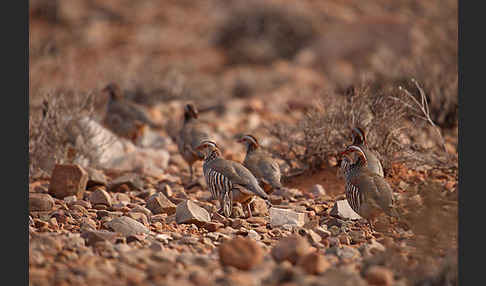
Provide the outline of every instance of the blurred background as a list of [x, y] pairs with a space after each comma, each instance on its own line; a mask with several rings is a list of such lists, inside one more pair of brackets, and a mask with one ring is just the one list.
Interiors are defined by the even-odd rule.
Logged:
[[457, 1], [372, 0], [364, 2], [356, 0], [322, 1], [308, 0], [293, 2], [277, 0], [261, 1], [233, 1], [211, 0], [206, 1], [106, 0], [66, 1], [50, 0], [30, 0], [30, 106], [32, 112], [41, 106], [40, 94], [60, 89], [87, 92], [101, 88], [111, 81], [116, 82], [139, 102], [146, 104], [177, 99], [205, 100], [209, 103], [239, 97], [269, 97], [274, 104], [286, 104], [298, 95], [304, 102], [323, 90], [330, 91], [345, 89], [364, 80], [399, 83], [410, 77], [417, 78], [430, 98], [433, 120], [443, 128], [453, 128], [457, 123]]
[[[100, 90], [112, 82], [119, 86], [124, 98], [149, 109], [152, 119], [165, 127], [158, 134], [174, 140], [181, 121], [184, 103], [193, 102], [201, 109], [218, 107], [208, 120], [220, 140], [231, 142], [234, 135], [243, 132], [255, 132], [266, 144], [273, 138], [276, 143], [307, 126], [311, 127], [305, 138], [316, 137], [320, 142], [334, 140], [329, 146], [318, 146], [303, 153], [320, 155], [323, 149], [328, 153], [344, 146], [343, 139], [349, 139], [348, 128], [352, 125], [365, 126], [370, 133], [370, 142], [384, 154], [396, 153], [396, 149], [383, 150], [384, 143], [377, 138], [388, 136], [379, 130], [402, 129], [403, 122], [393, 124], [403, 111], [395, 108], [406, 106], [396, 100], [383, 103], [386, 96], [396, 93], [399, 86], [405, 87], [423, 105], [420, 88], [426, 96], [425, 116], [419, 106], [412, 110], [420, 120], [410, 121], [408, 127], [416, 125], [425, 126], [432, 121], [439, 127], [445, 140], [439, 137], [435, 129], [412, 128], [405, 141], [426, 148], [437, 146], [453, 154], [457, 151], [457, 120], [458, 100], [457, 42], [458, 36], [457, 1], [372, 0], [364, 2], [356, 0], [322, 1], [309, 0], [294, 2], [278, 0], [256, 1], [221, 1], [92, 0], [80, 1], [30, 0], [30, 42], [29, 57], [31, 145], [59, 134], [41, 134], [40, 130], [64, 130], [66, 125], [54, 118], [47, 126], [35, 125], [46, 101], [56, 97], [68, 102], [58, 109], [60, 118], [80, 112], [81, 103], [86, 96], [94, 97], [94, 109], [102, 110], [108, 96]], [[310, 121], [305, 121], [305, 113], [320, 102], [322, 109]], [[280, 154], [288, 153], [292, 146], [280, 149]], [[238, 147], [234, 147], [228, 156], [239, 153]], [[306, 148], [313, 142], [295, 143]], [[41, 151], [31, 148], [31, 157]], [[314, 165], [327, 161], [324, 155]], [[53, 149], [60, 142], [52, 142]], [[416, 79], [419, 89], [411, 80]], [[322, 126], [330, 129], [323, 133]]]

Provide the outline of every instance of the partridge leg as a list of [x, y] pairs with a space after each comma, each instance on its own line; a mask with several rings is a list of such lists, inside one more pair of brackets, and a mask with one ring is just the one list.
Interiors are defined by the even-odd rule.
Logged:
[[193, 172], [193, 165], [191, 165], [193, 164], [189, 165], [190, 173], [190, 182], [193, 182], [194, 175]]
[[243, 204], [245, 205], [247, 212], [247, 217], [245, 218], [249, 218], [252, 217], [252, 213], [251, 211], [250, 204], [248, 203]]

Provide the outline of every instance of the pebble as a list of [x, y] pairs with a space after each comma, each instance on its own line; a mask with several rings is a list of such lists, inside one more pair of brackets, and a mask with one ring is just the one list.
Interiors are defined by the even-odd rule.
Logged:
[[83, 193], [87, 186], [88, 174], [81, 166], [77, 165], [73, 165], [67, 164], [68, 165], [57, 164], [53, 169], [48, 190], [49, 194], [56, 198], [62, 199], [65, 197], [73, 195], [79, 199], [83, 199]]
[[220, 262], [223, 266], [232, 266], [238, 269], [243, 270], [249, 270], [254, 268], [262, 263], [264, 255], [263, 249], [253, 239], [249, 238], [240, 237], [238, 236], [231, 240], [225, 241], [218, 247], [218, 251]]

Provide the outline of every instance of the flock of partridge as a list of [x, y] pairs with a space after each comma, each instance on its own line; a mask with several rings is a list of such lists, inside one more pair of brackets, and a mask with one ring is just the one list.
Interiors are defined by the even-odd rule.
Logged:
[[[203, 172], [207, 186], [213, 198], [220, 202], [220, 208], [218, 212], [227, 217], [231, 216], [234, 203], [241, 203], [247, 213], [247, 217], [251, 217], [250, 203], [257, 196], [261, 197], [269, 204], [268, 197], [274, 190], [282, 189], [280, 167], [276, 161], [260, 147], [258, 139], [248, 133], [237, 140], [246, 146], [246, 157], [242, 163], [224, 158], [217, 143], [212, 139], [206, 126], [198, 120], [198, 109], [192, 104], [186, 104], [184, 111], [184, 121], [178, 137], [178, 150], [189, 166], [191, 182], [194, 180], [193, 164], [199, 160], [203, 160]], [[344, 175], [346, 199], [353, 210], [362, 217], [368, 220], [371, 226], [374, 220], [383, 213], [390, 216], [399, 217], [393, 205], [392, 190], [390, 186], [384, 178], [383, 168], [377, 156], [367, 145], [365, 132], [360, 128], [352, 128], [353, 143], [339, 154], [341, 163], [340, 168]], [[122, 98], [119, 87], [115, 84], [110, 84], [103, 90], [109, 94], [108, 109], [103, 123], [119, 135], [133, 140], [142, 129], [146, 126], [158, 129], [163, 127], [153, 122], [149, 118], [139, 107]]]

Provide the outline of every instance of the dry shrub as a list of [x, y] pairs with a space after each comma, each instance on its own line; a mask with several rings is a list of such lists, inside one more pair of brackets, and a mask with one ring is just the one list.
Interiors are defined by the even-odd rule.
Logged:
[[[75, 122], [82, 118], [92, 116], [94, 111], [94, 94], [82, 94], [68, 90], [59, 90], [41, 95], [36, 95], [44, 98], [41, 110], [37, 111], [31, 111], [29, 118], [29, 178], [32, 179], [36, 177], [45, 175], [50, 173], [56, 163], [72, 163], [76, 156], [80, 154], [80, 150], [75, 150], [75, 140], [70, 131]], [[83, 150], [84, 156], [89, 157], [89, 150]]]
[[[289, 126], [285, 124], [277, 124], [269, 128], [269, 133], [279, 141], [278, 147], [273, 153], [289, 164], [290, 168], [315, 170], [325, 166], [330, 159], [352, 142], [351, 133], [351, 128], [358, 126], [364, 129], [367, 134], [367, 141], [370, 148], [378, 152], [378, 156], [383, 165], [385, 172], [389, 171], [393, 162], [405, 162], [410, 168], [423, 164], [434, 166], [446, 164], [449, 157], [443, 148], [439, 150], [426, 149], [411, 141], [409, 135], [426, 130], [426, 128], [435, 128], [441, 138], [440, 130], [431, 121], [425, 93], [421, 92], [418, 99], [404, 88], [375, 82], [371, 84], [367, 83], [339, 92], [326, 94], [320, 98], [319, 104], [305, 114], [304, 118], [294, 126]], [[417, 82], [415, 88], [420, 88]]]
[[316, 33], [315, 28], [307, 16], [293, 9], [278, 5], [253, 1], [247, 2], [243, 5], [236, 4], [230, 6], [226, 19], [220, 25], [215, 35], [214, 44], [226, 53], [227, 59], [230, 64], [267, 64], [278, 59], [290, 59], [301, 49], [310, 43], [315, 37]]

